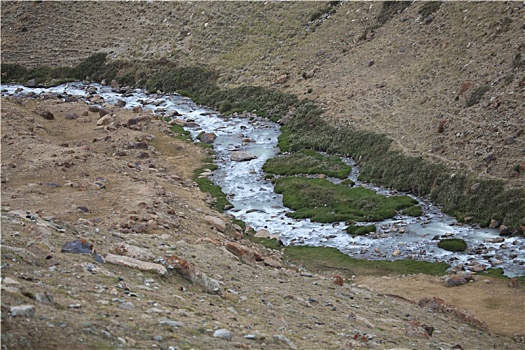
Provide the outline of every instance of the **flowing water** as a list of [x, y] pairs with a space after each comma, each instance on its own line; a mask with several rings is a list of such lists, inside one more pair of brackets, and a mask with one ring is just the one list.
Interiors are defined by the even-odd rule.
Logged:
[[[525, 239], [521, 237], [505, 237], [504, 242], [494, 243], [493, 239], [500, 238], [496, 229], [482, 229], [459, 224], [452, 218], [444, 214], [431, 203], [417, 197], [425, 213], [418, 218], [399, 216], [377, 223], [378, 230], [375, 234], [353, 237], [345, 232], [345, 223], [326, 224], [316, 223], [309, 220], [294, 220], [285, 215], [291, 210], [283, 206], [282, 196], [274, 193], [272, 183], [265, 179], [262, 167], [265, 161], [278, 153], [277, 140], [280, 133], [278, 124], [249, 114], [236, 117], [225, 117], [176, 94], [149, 94], [142, 90], [115, 91], [109, 87], [96, 84], [69, 83], [50, 88], [28, 88], [18, 85], [2, 85], [2, 96], [31, 96], [42, 99], [46, 94], [62, 97], [73, 95], [85, 98], [89, 96], [88, 87], [96, 89], [96, 94], [104, 99], [105, 103], [114, 105], [119, 100], [125, 100], [127, 109], [139, 105], [146, 109], [150, 109], [165, 116], [170, 116], [177, 112], [177, 118], [193, 122], [188, 129], [194, 139], [202, 132], [211, 132], [217, 135], [214, 146], [218, 168], [209, 178], [221, 187], [234, 207], [229, 212], [256, 230], [264, 228], [277, 235], [285, 245], [305, 245], [334, 247], [347, 254], [357, 258], [390, 260], [403, 259], [412, 259], [436, 262], [446, 262], [452, 265], [463, 264], [468, 267], [478, 264], [488, 267], [502, 268], [508, 277], [525, 275]], [[468, 251], [452, 253], [437, 247], [438, 238], [444, 237], [463, 238], [468, 244]], [[358, 167], [352, 159], [342, 158], [354, 168], [349, 177], [359, 186], [370, 188], [383, 195], [393, 195], [390, 190], [357, 181]], [[257, 157], [249, 161], [231, 161], [231, 154], [237, 151], [247, 152]], [[336, 183], [341, 180], [330, 179]]]

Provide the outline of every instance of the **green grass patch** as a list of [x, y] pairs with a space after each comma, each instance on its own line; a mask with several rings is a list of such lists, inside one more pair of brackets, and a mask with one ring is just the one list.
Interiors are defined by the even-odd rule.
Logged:
[[326, 156], [312, 150], [302, 150], [291, 154], [281, 155], [271, 159], [267, 160], [263, 167], [264, 172], [280, 175], [316, 174], [321, 174], [342, 179], [347, 178], [351, 170], [351, 167], [347, 165], [337, 156]]
[[[510, 278], [506, 276], [505, 277], [503, 269], [499, 268], [490, 268], [485, 271], [478, 273], [479, 276], [486, 276], [495, 278], [508, 279]], [[515, 277], [515, 278], [519, 283], [521, 286], [525, 287], [525, 276], [521, 276], [519, 277]]]
[[372, 225], [362, 226], [351, 225], [346, 228], [346, 232], [350, 234], [355, 236], [360, 235], [365, 235], [369, 233], [374, 233], [377, 229], [376, 225]]
[[205, 166], [204, 168], [200, 168], [195, 171], [194, 181], [198, 184], [199, 187], [202, 192], [206, 192], [215, 198], [215, 202], [212, 207], [219, 212], [222, 212], [232, 205], [227, 199], [220, 186], [213, 184], [212, 181], [205, 177], [200, 178], [199, 176], [205, 169], [209, 169], [214, 170], [212, 166]]
[[418, 202], [407, 196], [382, 196], [369, 189], [361, 188], [350, 188], [332, 183], [325, 179], [311, 179], [300, 177], [286, 177], [275, 180], [275, 192], [283, 195], [283, 201], [284, 205], [296, 211], [286, 215], [298, 219], [309, 218], [313, 221], [326, 223], [344, 221], [378, 221], [393, 217], [400, 210], [411, 207]]
[[391, 275], [414, 274], [423, 273], [429, 275], [441, 276], [445, 274], [450, 265], [443, 263], [433, 263], [424, 261], [408, 260], [385, 261], [383, 260], [366, 260], [353, 258], [341, 252], [335, 248], [303, 246], [288, 246], [283, 249], [285, 258], [292, 262], [302, 265], [308, 270], [312, 272], [336, 272], [347, 275], [346, 277], [367, 275], [384, 276]]
[[450, 239], [444, 239], [439, 241], [438, 243], [438, 247], [445, 250], [453, 252], [464, 251], [467, 249], [467, 243], [462, 239], [457, 239], [454, 238]]
[[420, 205], [415, 205], [404, 209], [400, 212], [404, 215], [416, 217], [423, 215], [423, 211]]

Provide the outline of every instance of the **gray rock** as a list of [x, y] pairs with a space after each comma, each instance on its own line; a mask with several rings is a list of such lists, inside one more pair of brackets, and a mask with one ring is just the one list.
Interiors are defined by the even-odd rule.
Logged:
[[219, 329], [214, 332], [213, 336], [219, 338], [231, 341], [232, 337], [231, 333], [226, 329]]
[[296, 345], [293, 342], [283, 335], [274, 335], [274, 339], [275, 339], [280, 342], [287, 344], [289, 348], [293, 349], [297, 349]]
[[217, 135], [213, 133], [202, 133], [200, 136], [200, 141], [204, 143], [211, 144], [214, 142], [217, 137]]
[[180, 327], [184, 327], [184, 323], [167, 319], [161, 319], [159, 322], [159, 324], [163, 325], [167, 325], [174, 328]]
[[24, 305], [16, 306], [11, 307], [10, 312], [11, 316], [16, 317], [32, 317], [34, 316], [36, 311], [35, 306], [27, 304], [28, 305]]
[[214, 228], [218, 230], [220, 232], [225, 232], [226, 228], [226, 224], [225, 223], [222, 219], [212, 216], [205, 216], [204, 219], [206, 223], [210, 225]]
[[248, 152], [238, 151], [233, 151], [231, 155], [231, 160], [234, 161], [239, 162], [252, 160], [258, 158], [255, 155]]

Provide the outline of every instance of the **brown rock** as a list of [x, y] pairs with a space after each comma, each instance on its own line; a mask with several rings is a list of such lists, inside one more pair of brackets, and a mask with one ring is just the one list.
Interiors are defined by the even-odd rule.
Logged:
[[491, 221], [489, 225], [489, 228], [493, 228], [491, 229], [498, 228], [500, 224], [500, 222], [499, 221], [495, 219], [491, 219]]
[[256, 251], [237, 243], [233, 242], [228, 242], [226, 245], [226, 249], [243, 260], [249, 263], [255, 264], [258, 260], [259, 261], [263, 260], [263, 257], [257, 252]]
[[220, 286], [219, 282], [209, 277], [194, 267], [191, 263], [184, 259], [180, 257], [176, 256], [164, 256], [166, 263], [173, 268], [185, 278], [194, 283], [202, 287], [205, 292], [212, 294], [222, 294], [222, 289]]
[[43, 111], [38, 114], [44, 118], [44, 119], [49, 120], [54, 120], [55, 118], [54, 119], [54, 114], [47, 110], [45, 111]]
[[276, 268], [281, 268], [284, 266], [280, 262], [272, 258], [266, 257], [263, 260], [264, 265]]
[[220, 232], [225, 232], [226, 230], [226, 224], [222, 219], [212, 216], [205, 216], [204, 219], [206, 223], [210, 225], [214, 228]]

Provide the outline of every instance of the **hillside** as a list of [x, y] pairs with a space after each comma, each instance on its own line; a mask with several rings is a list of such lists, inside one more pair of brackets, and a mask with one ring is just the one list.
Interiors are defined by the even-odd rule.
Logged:
[[523, 26], [524, 6], [519, 2], [466, 3], [460, 2], [441, 3], [423, 2], [407, 6], [393, 5], [386, 12], [381, 3], [347, 2], [338, 3], [282, 2], [192, 2], [90, 3], [4, 2], [2, 8], [2, 62], [9, 63], [58, 65], [77, 62], [95, 52], [108, 52], [112, 58], [142, 60], [164, 57], [182, 64], [208, 64], [219, 70], [223, 86], [235, 86], [243, 84], [270, 86], [313, 99], [325, 109], [324, 118], [337, 125], [349, 125], [386, 134], [395, 140], [395, 147], [411, 155], [418, 155], [446, 165], [454, 172], [462, 171], [483, 177], [504, 179], [512, 186], [523, 187], [525, 172], [519, 172], [521, 162], [525, 161], [524, 101], [525, 81], [525, 30]]
[[[442, 276], [365, 274], [332, 265], [308, 269], [287, 257], [285, 248], [270, 249], [258, 244], [227, 215], [212, 209], [213, 198], [199, 190], [193, 174], [210, 160], [210, 150], [184, 141], [164, 122], [149, 113], [105, 105], [111, 117], [111, 124], [102, 124], [99, 113], [88, 109], [96, 100], [96, 94], [87, 102], [51, 95], [35, 98], [2, 98], [2, 347], [9, 349], [153, 349], [355, 349], [523, 349], [525, 341], [525, 292], [518, 282], [482, 274], [475, 275], [469, 284], [445, 288]], [[463, 172], [489, 179], [502, 179], [508, 188], [525, 189], [525, 25], [524, 3], [425, 2], [384, 4], [374, 2], [32, 2], [1, 1], [1, 64], [72, 66], [96, 52], [106, 52], [111, 60], [158, 62], [153, 71], [170, 61], [179, 66], [205, 65], [217, 71], [221, 88], [249, 85], [269, 87], [315, 101], [324, 111], [323, 118], [336, 127], [350, 126], [390, 136], [395, 149], [445, 165], [452, 173]], [[94, 253], [81, 255], [61, 252], [66, 242], [84, 238], [107, 263], [98, 263]], [[125, 262], [119, 256], [133, 257], [154, 264], [138, 267]]]

